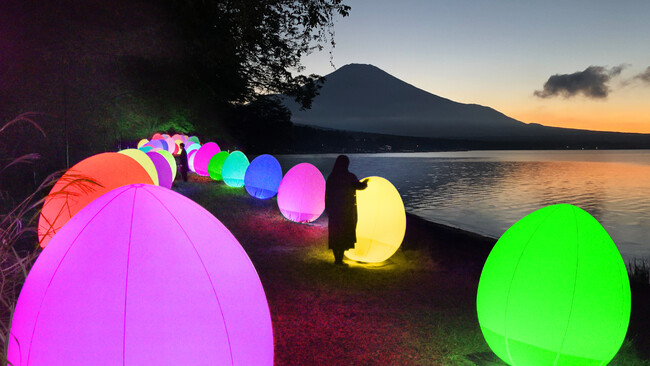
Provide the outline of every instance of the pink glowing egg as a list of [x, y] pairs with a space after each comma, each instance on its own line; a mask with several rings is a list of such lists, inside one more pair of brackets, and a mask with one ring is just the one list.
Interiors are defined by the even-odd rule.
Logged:
[[269, 308], [261, 282], [252, 263], [238, 241], [220, 221], [199, 205], [178, 193], [156, 186], [136, 184], [115, 189], [92, 202], [66, 225], [40, 255], [27, 277], [16, 305], [8, 350], [8, 360], [15, 365], [273, 365], [273, 334]]
[[124, 154], [109, 152], [90, 156], [71, 167], [54, 185], [45, 200], [41, 211], [38, 223], [38, 234], [40, 246], [44, 248], [51, 239], [68, 221], [73, 216], [89, 203], [103, 194], [119, 187], [135, 183], [155, 184], [146, 170], [134, 159]]
[[157, 133], [152, 136], [151, 140], [155, 140], [164, 139], [164, 137], [159, 133]]
[[278, 206], [283, 216], [292, 221], [297, 222], [311, 222], [317, 219], [323, 213], [325, 206], [324, 200], [325, 196], [325, 180], [321, 172], [314, 166], [308, 163], [301, 163], [291, 168], [282, 179], [278, 188], [277, 199]]
[[173, 154], [176, 148], [176, 145], [175, 140], [174, 140], [170, 137], [169, 137], [164, 140], [167, 142], [167, 151]]
[[201, 147], [196, 154], [193, 162], [196, 173], [202, 176], [209, 176], [208, 167], [209, 161], [213, 156], [221, 151], [219, 147], [215, 142], [209, 142], [201, 146]]

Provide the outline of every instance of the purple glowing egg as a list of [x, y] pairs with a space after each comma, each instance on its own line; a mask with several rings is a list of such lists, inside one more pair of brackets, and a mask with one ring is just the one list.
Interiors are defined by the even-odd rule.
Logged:
[[222, 223], [198, 204], [173, 191], [152, 185], [136, 184], [115, 189], [94, 200], [68, 222], [43, 251], [28, 275], [15, 308], [8, 351], [8, 360], [16, 365], [273, 365], [273, 336], [271, 318], [263, 287], [252, 263], [236, 239]]
[[325, 181], [321, 172], [314, 165], [307, 163], [301, 163], [291, 168], [282, 179], [278, 188], [277, 199], [278, 206], [283, 216], [292, 221], [299, 222], [311, 222], [317, 219], [323, 213], [325, 206], [324, 200], [325, 196]]
[[209, 176], [208, 167], [209, 161], [213, 156], [221, 151], [219, 147], [215, 142], [209, 142], [201, 146], [194, 158], [194, 167], [196, 173], [202, 176]]
[[156, 151], [152, 151], [146, 153], [148, 157], [152, 160], [158, 174], [159, 185], [166, 188], [171, 188], [173, 181], [173, 177], [171, 168], [166, 158], [160, 153]]

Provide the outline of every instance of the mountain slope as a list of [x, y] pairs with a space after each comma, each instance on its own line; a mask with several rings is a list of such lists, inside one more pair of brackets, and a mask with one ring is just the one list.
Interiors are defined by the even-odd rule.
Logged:
[[337, 129], [407, 136], [420, 136], [444, 138], [472, 138], [520, 136], [529, 134], [528, 125], [507, 116], [491, 108], [473, 104], [462, 104], [435, 95], [420, 89], [400, 80], [372, 65], [349, 64], [326, 76], [326, 81], [318, 96], [314, 100], [312, 109], [301, 112], [296, 104], [285, 99], [286, 106], [292, 111], [293, 123]]

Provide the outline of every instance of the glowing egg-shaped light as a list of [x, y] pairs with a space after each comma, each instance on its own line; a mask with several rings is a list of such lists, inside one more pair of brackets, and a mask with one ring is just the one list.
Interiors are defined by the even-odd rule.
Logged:
[[209, 176], [208, 169], [208, 165], [210, 160], [213, 156], [221, 151], [219, 147], [215, 142], [209, 142], [201, 146], [194, 158], [194, 167], [196, 173], [202, 176]]
[[385, 178], [374, 176], [368, 178], [368, 184], [367, 189], [356, 191], [358, 218], [356, 230], [357, 241], [354, 248], [345, 252], [346, 257], [358, 261], [372, 263], [383, 262], [392, 256], [400, 246], [404, 238], [406, 227], [406, 218], [404, 206], [400, 195], [396, 188]]
[[223, 164], [230, 154], [226, 151], [221, 151], [214, 155], [210, 160], [208, 167], [208, 172], [210, 177], [214, 180], [223, 180], [222, 173]]
[[188, 152], [195, 150], [199, 150], [201, 146], [202, 145], [192, 142], [188, 142], [187, 144], [186, 142], [185, 149], [188, 154], [190, 153]]
[[94, 155], [79, 162], [72, 167], [55, 183], [45, 200], [38, 220], [38, 234], [40, 246], [44, 248], [60, 229], [78, 212], [89, 203], [103, 194], [115, 188], [134, 183], [154, 184], [149, 174], [136, 160], [124, 154], [109, 152]]
[[138, 142], [137, 147], [138, 148], [140, 148], [141, 147], [149, 141], [148, 139], [142, 139]]
[[161, 133], [156, 133], [152, 136], [151, 140], [157, 140], [164, 139], [164, 138]]
[[39, 257], [25, 281], [14, 312], [8, 356], [13, 365], [269, 365], [273, 364], [273, 334], [269, 308], [261, 282], [248, 256], [237, 240], [221, 222], [199, 205], [178, 193], [156, 186], [136, 184], [115, 189], [92, 202], [61, 230]]
[[173, 183], [171, 168], [166, 158], [158, 151], [154, 151], [146, 153], [152, 161], [158, 174], [159, 186], [167, 188], [171, 188]]
[[323, 213], [325, 206], [324, 200], [325, 196], [325, 181], [321, 172], [314, 165], [307, 163], [300, 163], [290, 169], [282, 179], [278, 189], [277, 200], [278, 207], [285, 218], [295, 222], [311, 222], [317, 219]]
[[125, 149], [117, 152], [129, 156], [137, 161], [147, 172], [155, 185], [159, 185], [157, 171], [152, 161], [144, 151], [137, 149]]
[[251, 196], [261, 199], [268, 199], [276, 195], [282, 178], [282, 170], [280, 165], [276, 158], [268, 154], [264, 154], [257, 157], [251, 162], [246, 171], [244, 180], [245, 184], [245, 188]]
[[146, 145], [141, 147], [138, 149], [146, 153], [147, 152], [154, 150], [152, 149], [154, 148], [150, 146], [146, 146]]
[[526, 216], [511, 227], [502, 235], [487, 258], [479, 282], [477, 297], [477, 315], [485, 339], [494, 353], [507, 363], [514, 366], [562, 365], [606, 365], [617, 353], [624, 339], [629, 321], [631, 301], [628, 275], [619, 251], [606, 231], [591, 215], [579, 208], [568, 204], [560, 204], [542, 208]]
[[165, 140], [169, 139], [171, 136], [169, 134], [163, 133], [162, 136]]
[[176, 155], [180, 153], [181, 147], [180, 149], [181, 140], [174, 140], [175, 144], [173, 155]]
[[143, 146], [151, 146], [154, 148], [162, 149], [163, 150], [167, 150], [168, 147], [166, 141], [162, 139], [153, 139]]
[[172, 135], [172, 139], [175, 141], [178, 141], [183, 142], [182, 137], [182, 135], [177, 133], [177, 134]]
[[170, 137], [164, 140], [167, 142], [167, 151], [173, 154], [176, 148], [176, 142]]
[[249, 165], [249, 160], [243, 152], [239, 151], [233, 151], [226, 159], [223, 164], [222, 171], [222, 178], [225, 184], [231, 187], [243, 187], [246, 171]]
[[177, 164], [175, 159], [173, 155], [167, 151], [161, 150], [163, 151], [157, 151], [157, 153], [161, 154], [166, 160], [169, 165], [170, 168], [172, 173], [172, 181], [174, 181], [177, 173]]
[[188, 141], [192, 141], [198, 144], [200, 144], [200, 141], [198, 137], [196, 136], [192, 136], [188, 138]]
[[194, 158], [198, 150], [193, 150], [188, 153], [188, 167], [190, 171], [195, 172], [194, 165]]

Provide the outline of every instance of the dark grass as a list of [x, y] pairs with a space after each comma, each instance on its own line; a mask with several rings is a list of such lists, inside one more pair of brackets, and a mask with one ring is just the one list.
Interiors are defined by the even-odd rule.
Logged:
[[[174, 189], [204, 206], [229, 228], [248, 253], [258, 272], [267, 295], [273, 323], [276, 365], [504, 365], [492, 353], [482, 337], [475, 310], [476, 291], [483, 264], [495, 240], [423, 220], [407, 214], [407, 232], [401, 249], [386, 262], [378, 265], [366, 265], [348, 261], [349, 267], [334, 267], [332, 253], [327, 250], [327, 216], [322, 217], [310, 224], [297, 224], [284, 219], [278, 210], [275, 199], [260, 201], [249, 196], [243, 188], [230, 188], [221, 183], [193, 175], [188, 183], [176, 182]], [[624, 345], [611, 365], [650, 365], [647, 354], [649, 327], [647, 315], [650, 311], [647, 287], [632, 286], [633, 304], [631, 325]]]

